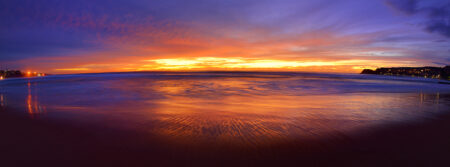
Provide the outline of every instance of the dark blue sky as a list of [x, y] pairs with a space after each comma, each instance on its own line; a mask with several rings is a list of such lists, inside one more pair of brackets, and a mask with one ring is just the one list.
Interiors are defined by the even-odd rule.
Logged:
[[114, 71], [189, 69], [194, 70], [209, 69], [262, 69], [316, 71], [356, 72], [363, 68], [371, 68], [383, 66], [417, 66], [428, 65], [441, 66], [450, 63], [450, 0], [369, 0], [365, 1], [345, 0], [324, 0], [310, 1], [288, 0], [267, 1], [263, 0], [152, 0], [69, 0], [0, 0], [0, 64], [4, 67], [59, 73]]

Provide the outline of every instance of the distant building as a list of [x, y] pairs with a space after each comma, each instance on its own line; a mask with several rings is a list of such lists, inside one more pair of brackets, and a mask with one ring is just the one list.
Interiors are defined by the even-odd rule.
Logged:
[[378, 68], [375, 70], [368, 69], [364, 69], [361, 73], [362, 74], [368, 74], [385, 75], [406, 76], [420, 77], [429, 78], [433, 78], [450, 80], [450, 66], [446, 66], [444, 67], [404, 67], [384, 68]]
[[0, 70], [0, 76], [2, 76], [2, 78], [7, 78], [18, 77], [22, 77], [24, 76], [21, 71], [15, 70]]
[[0, 79], [10, 78], [19, 77], [37, 77], [46, 76], [46, 74], [42, 73], [34, 72], [30, 72], [24, 73], [18, 70], [0, 70]]

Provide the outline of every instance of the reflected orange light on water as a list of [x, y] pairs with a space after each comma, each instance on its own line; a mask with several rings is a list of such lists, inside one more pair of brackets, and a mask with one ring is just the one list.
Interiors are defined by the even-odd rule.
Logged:
[[[168, 79], [152, 81], [138, 80], [128, 80], [109, 86], [127, 92], [135, 92], [141, 97], [146, 97], [150, 94], [165, 95], [162, 99], [150, 99], [135, 105], [130, 108], [129, 104], [123, 109], [144, 114], [140, 119], [145, 119], [154, 123], [151, 128], [143, 127], [147, 131], [177, 143], [211, 140], [221, 143], [230, 143], [238, 145], [261, 145], [296, 138], [317, 138], [349, 132], [371, 126], [382, 120], [396, 119], [397, 117], [408, 118], [410, 113], [406, 113], [402, 110], [395, 111], [391, 108], [399, 108], [406, 103], [402, 100], [407, 100], [408, 105], [417, 106], [421, 104], [422, 97], [412, 96], [407, 99], [402, 99], [402, 95], [388, 96], [381, 94], [354, 94], [345, 95], [332, 94], [303, 96], [296, 94], [302, 91], [297, 89], [294, 94], [290, 91], [266, 86], [265, 82], [276, 80], [280, 82], [293, 80], [290, 78], [244, 78], [221, 78], [196, 80], [186, 79]], [[119, 106], [111, 110], [122, 110]]]
[[[368, 93], [359, 91], [355, 93], [342, 93], [340, 89], [345, 89], [341, 85], [345, 80], [319, 77], [280, 75], [269, 73], [264, 75], [257, 73], [231, 73], [223, 74], [201, 73], [165, 73], [161, 75], [150, 73], [138, 77], [132, 76], [108, 78], [114, 74], [105, 74], [109, 80], [86, 80], [82, 82], [74, 82], [71, 77], [67, 82], [57, 81], [57, 84], [46, 87], [51, 81], [42, 83], [38, 82], [27, 82], [27, 90], [25, 105], [27, 113], [33, 117], [42, 113], [46, 113], [48, 108], [51, 113], [60, 112], [59, 114], [84, 123], [88, 122], [103, 127], [109, 127], [143, 132], [150, 135], [159, 137], [166, 141], [180, 144], [215, 143], [251, 146], [268, 145], [289, 140], [305, 139], [340, 136], [365, 129], [391, 121], [400, 121], [414, 118], [426, 112], [437, 111], [448, 108], [438, 106], [444, 97], [440, 94], [404, 93]], [[361, 84], [373, 83], [382, 84], [369, 80], [363, 80]], [[44, 98], [47, 103], [40, 102], [38, 97]], [[347, 82], [354, 84], [358, 80], [352, 79]], [[92, 115], [96, 115], [96, 119], [90, 119]], [[65, 93], [71, 96], [60, 96]]]
[[28, 82], [27, 84], [27, 88], [28, 92], [26, 101], [27, 111], [29, 115], [33, 118], [35, 116], [39, 114], [47, 112], [45, 106], [42, 106], [38, 100], [38, 96], [36, 92], [33, 92], [33, 88], [32, 87], [31, 82]]
[[3, 94], [0, 94], [0, 109], [4, 109], [2, 108], [6, 107], [6, 102], [5, 98]]
[[[222, 98], [210, 100], [204, 98], [176, 97], [172, 97], [166, 100], [157, 102], [158, 108], [151, 108], [158, 116], [154, 118], [161, 122], [161, 126], [156, 126], [152, 131], [158, 134], [174, 141], [181, 141], [186, 138], [204, 140], [211, 138], [221, 142], [232, 142], [235, 144], [252, 145], [265, 144], [270, 141], [274, 142], [282, 140], [286, 140], [298, 137], [305, 138], [309, 138], [324, 137], [335, 133], [346, 132], [367, 126], [369, 126], [359, 122], [372, 121], [382, 119], [383, 115], [377, 114], [369, 115], [363, 112], [365, 102], [360, 105], [348, 104], [339, 99], [339, 96], [285, 96], [281, 95], [271, 96], [250, 96], [233, 95]], [[380, 97], [365, 103], [371, 103], [382, 104], [394, 99], [384, 98]], [[352, 102], [365, 96], [354, 96]], [[336, 103], [344, 103], [343, 106], [336, 106]], [[359, 117], [364, 114], [364, 118]], [[335, 128], [339, 125], [339, 129]]]

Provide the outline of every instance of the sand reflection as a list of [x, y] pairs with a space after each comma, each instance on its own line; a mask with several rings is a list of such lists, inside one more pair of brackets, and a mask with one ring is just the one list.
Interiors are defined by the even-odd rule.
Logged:
[[119, 85], [108, 85], [125, 92], [134, 92], [144, 97], [159, 95], [159, 98], [143, 99], [140, 101], [134, 101], [133, 111], [144, 113], [146, 119], [152, 125], [137, 127], [149, 132], [175, 142], [188, 142], [192, 143], [201, 142], [229, 143], [247, 145], [262, 145], [285, 140], [304, 138], [318, 138], [328, 136], [337, 136], [388, 122], [412, 119], [423, 113], [436, 110], [433, 106], [439, 98], [439, 94], [423, 94], [409, 93], [401, 94], [379, 93], [318, 94], [314, 94], [304, 91], [304, 95], [298, 92], [293, 93], [290, 88], [282, 83], [293, 79], [253, 78], [215, 78], [213, 79], [189, 79], [139, 80], [122, 80]]

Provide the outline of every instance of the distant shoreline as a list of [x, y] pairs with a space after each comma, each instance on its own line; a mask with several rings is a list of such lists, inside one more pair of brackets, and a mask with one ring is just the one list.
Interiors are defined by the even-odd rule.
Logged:
[[46, 76], [46, 74], [44, 73], [33, 72], [27, 71], [29, 72], [23, 72], [19, 70], [0, 70], [0, 80], [1, 80], [9, 78], [15, 78], [32, 77], [37, 77]]
[[383, 75], [400, 76], [406, 76], [417, 77], [430, 78], [437, 79], [450, 80], [450, 66], [446, 66], [444, 67], [402, 67], [382, 68], [378, 68], [375, 70], [369, 69], [365, 69], [360, 73], [363, 74]]

